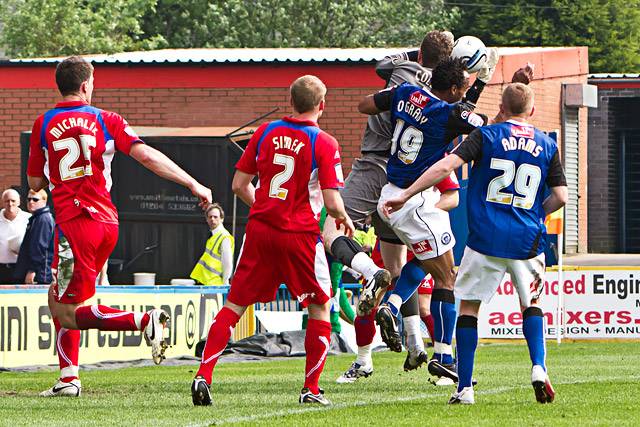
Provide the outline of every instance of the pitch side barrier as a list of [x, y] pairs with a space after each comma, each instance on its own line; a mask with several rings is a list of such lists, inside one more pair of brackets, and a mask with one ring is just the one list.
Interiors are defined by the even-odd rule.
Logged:
[[[134, 311], [145, 311], [155, 307], [162, 307], [171, 317], [171, 324], [164, 334], [172, 347], [166, 352], [168, 357], [189, 356], [195, 355], [195, 345], [206, 338], [210, 324], [224, 302], [229, 288], [225, 286], [215, 287], [183, 286], [110, 286], [97, 288], [96, 295], [89, 302]], [[47, 304], [48, 285], [9, 285], [0, 287], [0, 369], [24, 366], [57, 364], [56, 335], [52, 319]], [[150, 347], [145, 343], [141, 331], [108, 331], [88, 330], [81, 333], [80, 362], [84, 364], [108, 361], [125, 361], [150, 358]], [[234, 339], [240, 339], [255, 334], [255, 317], [251, 306], [235, 328]]]
[[[562, 286], [558, 284], [558, 267], [548, 268], [545, 277], [545, 281], [539, 304], [544, 314], [547, 339], [555, 339], [559, 330], [561, 338], [570, 339], [640, 339], [640, 267], [587, 267], [565, 266], [563, 270]], [[508, 274], [506, 275], [491, 301], [483, 306], [480, 312], [478, 330], [480, 338], [501, 339], [524, 339], [522, 328], [522, 317], [516, 292]], [[273, 302], [256, 305], [256, 310], [265, 310], [285, 312], [295, 312], [300, 310], [299, 303], [290, 297], [286, 288], [282, 286]], [[361, 284], [344, 284], [345, 289], [352, 290], [352, 303], [356, 304], [361, 288]], [[562, 309], [558, 312], [558, 301], [562, 302]], [[280, 321], [287, 322], [286, 316]]]

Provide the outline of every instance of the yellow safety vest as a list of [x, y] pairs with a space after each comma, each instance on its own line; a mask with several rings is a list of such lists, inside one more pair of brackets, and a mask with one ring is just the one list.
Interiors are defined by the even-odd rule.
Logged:
[[220, 231], [214, 234], [207, 240], [204, 252], [191, 273], [190, 277], [200, 283], [206, 285], [223, 285], [222, 271], [223, 267], [221, 253], [222, 242], [226, 239], [230, 240], [232, 254], [234, 250], [234, 241], [233, 237], [224, 227]]

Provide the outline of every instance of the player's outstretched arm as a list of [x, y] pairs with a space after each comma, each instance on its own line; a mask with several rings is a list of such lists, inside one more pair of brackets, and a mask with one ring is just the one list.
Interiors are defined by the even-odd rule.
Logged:
[[435, 205], [435, 207], [445, 211], [449, 211], [455, 208], [459, 205], [459, 190], [449, 190], [444, 192], [440, 195], [440, 199], [438, 201]]
[[381, 111], [376, 105], [373, 94], [367, 96], [361, 100], [358, 106], [358, 111], [363, 114], [371, 115], [375, 115], [380, 113]]
[[324, 189], [322, 192], [324, 204], [328, 214], [335, 219], [338, 230], [342, 224], [345, 229], [345, 236], [352, 237], [355, 231], [355, 228], [352, 221], [346, 212], [344, 203], [337, 189]]
[[232, 191], [246, 204], [250, 207], [254, 204], [255, 200], [255, 188], [252, 182], [255, 175], [249, 174], [240, 170], [236, 170], [233, 178], [232, 185]]
[[46, 177], [34, 176], [27, 176], [29, 187], [31, 189], [37, 192], [47, 187], [49, 183]]
[[384, 211], [387, 216], [401, 209], [408, 200], [414, 195], [434, 185], [450, 175], [453, 171], [463, 165], [465, 161], [455, 153], [442, 159], [432, 166], [427, 169], [412, 185], [404, 190], [399, 196], [386, 200], [384, 204]]
[[567, 203], [568, 199], [568, 186], [556, 186], [550, 188], [550, 195], [544, 200], [543, 204], [543, 208], [545, 212], [545, 215], [548, 215], [563, 207]]
[[129, 153], [131, 157], [147, 168], [159, 176], [189, 188], [193, 195], [200, 199], [200, 206], [204, 208], [212, 202], [212, 193], [210, 189], [202, 185], [163, 153], [145, 144], [138, 143], [132, 146]]

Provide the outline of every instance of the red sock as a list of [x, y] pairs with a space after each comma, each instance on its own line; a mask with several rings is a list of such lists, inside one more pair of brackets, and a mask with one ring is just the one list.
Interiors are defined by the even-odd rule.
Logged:
[[319, 389], [318, 382], [323, 369], [330, 346], [331, 332], [331, 326], [330, 322], [314, 319], [309, 319], [306, 334], [305, 341], [306, 359], [304, 387], [308, 387], [313, 394], [319, 394]]
[[56, 332], [56, 347], [58, 355], [60, 370], [60, 377], [64, 382], [68, 382], [78, 378], [79, 373], [78, 370], [79, 348], [80, 342], [80, 331], [62, 328], [57, 318], [54, 317], [53, 320]]
[[212, 380], [212, 372], [220, 356], [226, 347], [230, 338], [234, 328], [240, 318], [234, 311], [224, 306], [216, 316], [210, 327], [206, 343], [203, 352], [201, 364], [196, 376], [203, 376], [209, 385]]
[[426, 326], [433, 346], [434, 342], [434, 322], [433, 317], [430, 313], [429, 315], [421, 317], [422, 320]]
[[374, 337], [376, 333], [375, 317], [377, 312], [377, 307], [368, 315], [364, 316], [356, 316], [354, 323], [355, 332], [356, 336], [356, 342], [359, 347], [363, 347], [369, 345], [373, 342]]
[[109, 331], [143, 330], [149, 322], [149, 315], [145, 313], [129, 312], [102, 305], [92, 305], [90, 306], [80, 306], [75, 310], [76, 323], [81, 330], [90, 329], [96, 329]]

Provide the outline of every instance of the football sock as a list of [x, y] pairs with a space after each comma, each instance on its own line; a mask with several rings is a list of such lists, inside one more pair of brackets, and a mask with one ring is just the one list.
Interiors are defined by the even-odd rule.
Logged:
[[402, 298], [402, 302], [405, 302], [414, 294], [421, 282], [425, 277], [426, 273], [421, 267], [418, 260], [414, 258], [413, 260], [405, 264], [402, 269], [394, 289], [394, 293], [398, 295]]
[[417, 315], [412, 315], [414, 316], [403, 317], [403, 321], [406, 338], [406, 343], [407, 349], [410, 353], [415, 354], [418, 352], [424, 351], [424, 344], [420, 328], [420, 317]]
[[544, 336], [544, 320], [542, 311], [539, 307], [533, 306], [526, 309], [523, 313], [523, 333], [527, 342], [528, 347], [531, 360], [533, 365], [541, 365], [546, 371], [545, 360], [545, 352], [546, 352]]
[[371, 357], [372, 349], [372, 344], [362, 346], [358, 346], [357, 356], [355, 362], [362, 366], [366, 365], [368, 366], [372, 365], [372, 355]]
[[387, 303], [392, 313], [395, 317], [397, 317], [399, 312], [402, 305], [402, 298], [394, 292], [389, 297], [387, 301]]
[[[230, 338], [234, 328], [240, 318], [234, 311], [224, 306], [218, 313], [210, 327], [203, 352], [200, 366], [196, 376], [202, 376], [208, 384], [211, 384], [213, 370], [220, 356], [226, 347]], [[308, 329], [312, 322], [311, 318], [308, 323]]]
[[353, 258], [351, 264], [351, 268], [362, 274], [366, 280], [370, 280], [376, 272], [380, 270], [380, 267], [376, 265], [372, 259], [364, 252], [358, 252]]
[[79, 356], [79, 349], [81, 334], [80, 330], [72, 330], [61, 327], [58, 319], [54, 317], [53, 320], [56, 332], [56, 348], [58, 355], [60, 370], [60, 377], [63, 382], [68, 382], [79, 377], [79, 366], [78, 362]]
[[354, 323], [355, 332], [356, 338], [356, 342], [358, 347], [362, 347], [370, 345], [373, 341], [376, 331], [375, 316], [378, 310], [374, 308], [370, 314], [363, 316], [356, 316]]
[[345, 236], [340, 236], [335, 239], [331, 245], [331, 254], [334, 258], [334, 259], [348, 267], [352, 267], [352, 261], [356, 254], [363, 252], [363, 250], [360, 244], [349, 238]]
[[449, 364], [453, 363], [452, 348], [451, 346], [456, 320], [455, 298], [452, 290], [434, 289], [430, 306], [430, 310], [434, 321], [434, 358], [440, 362], [445, 364]]
[[457, 391], [461, 391], [464, 387], [471, 387], [475, 353], [478, 341], [477, 318], [473, 316], [465, 315], [460, 315], [457, 320], [456, 336], [457, 370], [459, 379]]
[[323, 369], [330, 346], [331, 332], [331, 326], [329, 322], [316, 319], [309, 319], [308, 326], [305, 338], [306, 363], [305, 370], [305, 378], [304, 387], [308, 388], [313, 394], [319, 394], [319, 389], [318, 382]]
[[83, 330], [88, 329], [96, 329], [108, 331], [141, 330], [145, 328], [149, 321], [149, 315], [146, 313], [132, 312], [124, 311], [107, 306], [101, 305], [91, 305], [89, 306], [81, 306], [75, 309], [75, 313], [76, 323], [79, 329]]
[[427, 329], [433, 346], [434, 342], [434, 323], [433, 316], [430, 314], [426, 316], [424, 316], [421, 318]]

